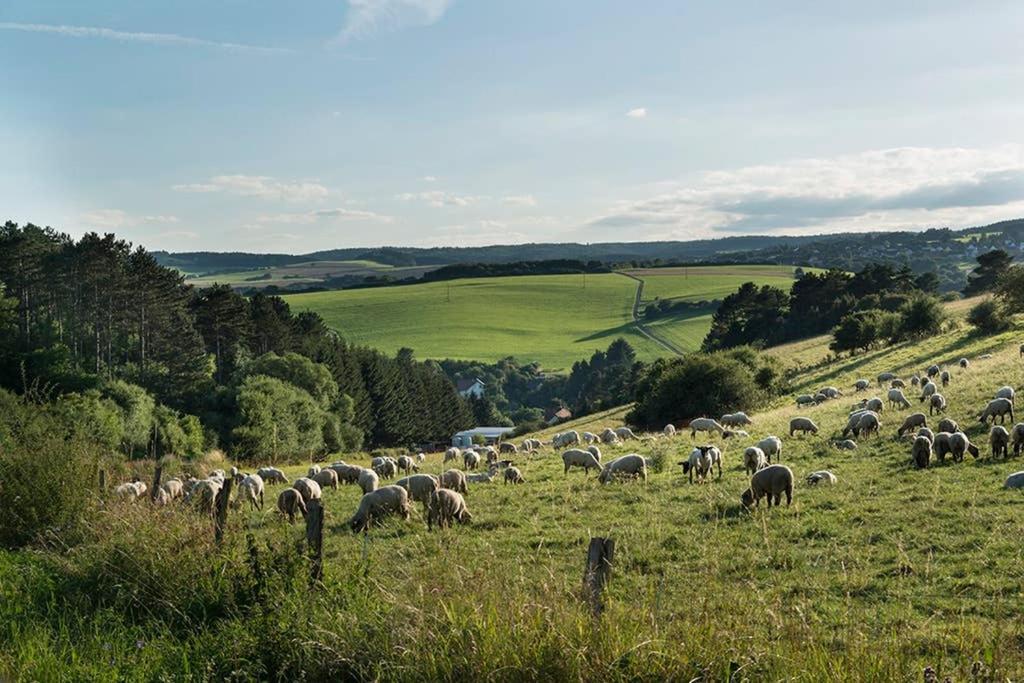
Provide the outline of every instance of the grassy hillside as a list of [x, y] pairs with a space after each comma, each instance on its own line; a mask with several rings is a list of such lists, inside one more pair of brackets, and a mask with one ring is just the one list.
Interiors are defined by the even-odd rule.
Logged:
[[315, 285], [328, 279], [346, 276], [387, 276], [397, 279], [408, 277], [418, 277], [434, 267], [397, 267], [366, 260], [328, 261], [311, 261], [250, 270], [232, 271], [209, 275], [188, 277], [188, 282], [198, 287], [203, 287], [215, 284], [227, 284], [243, 288], [258, 288], [273, 285], [284, 287], [300, 285]]
[[643, 302], [647, 303], [659, 299], [690, 301], [721, 299], [734, 292], [745, 282], [753, 281], [761, 285], [770, 285], [788, 291], [794, 282], [795, 266], [757, 265], [738, 265], [734, 266], [706, 266], [639, 269], [623, 271], [644, 280]]

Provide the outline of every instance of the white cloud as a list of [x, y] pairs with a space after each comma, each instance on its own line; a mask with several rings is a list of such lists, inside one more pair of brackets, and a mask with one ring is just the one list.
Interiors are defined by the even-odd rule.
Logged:
[[382, 31], [391, 31], [413, 26], [426, 26], [437, 22], [453, 4], [454, 0], [348, 0], [348, 10], [344, 24], [336, 39], [337, 42], [343, 43], [367, 37]]
[[246, 52], [281, 53], [289, 50], [277, 48], [208, 40], [174, 34], [143, 32], [128, 32], [102, 27], [92, 27], [65, 25], [39, 24], [8, 22], [0, 22], [0, 30], [54, 34], [68, 37], [105, 39], [122, 42], [135, 42], [166, 46], [203, 47], [222, 49], [231, 51]]
[[200, 235], [193, 231], [166, 231], [158, 234], [157, 237], [168, 239], [197, 239]]
[[515, 195], [505, 196], [502, 200], [504, 204], [515, 206], [534, 207], [537, 205], [537, 201], [534, 196], [528, 194], [526, 195]]
[[95, 209], [81, 214], [80, 221], [89, 228], [98, 229], [116, 229], [144, 225], [157, 225], [176, 224], [180, 220], [174, 215], [150, 215], [136, 216], [120, 209]]
[[420, 201], [429, 206], [438, 208], [447, 206], [464, 207], [469, 206], [483, 198], [470, 195], [464, 195], [442, 191], [427, 191], [423, 192], [409, 192], [396, 195], [395, 199], [406, 202], [415, 201]]
[[438, 227], [429, 233], [421, 243], [426, 246], [483, 246], [495, 244], [512, 244], [526, 242], [531, 238], [527, 233], [509, 230], [505, 222], [484, 220], [477, 223], [469, 224], [455, 224]]
[[257, 223], [300, 224], [311, 224], [322, 220], [341, 221], [356, 221], [386, 223], [394, 222], [392, 217], [383, 215], [368, 211], [339, 208], [332, 208], [296, 213], [284, 213], [260, 216], [256, 218]]
[[268, 176], [220, 175], [201, 183], [178, 184], [172, 187], [174, 191], [197, 193], [223, 193], [247, 197], [256, 197], [264, 199], [292, 202], [322, 200], [328, 196], [329, 190], [320, 183], [312, 181], [282, 181]]
[[661, 237], [695, 238], [724, 233], [761, 233], [774, 231], [797, 233], [890, 229], [920, 226], [976, 224], [1020, 211], [1018, 204], [1024, 201], [1024, 146], [1014, 145], [988, 149], [939, 148], [904, 148], [872, 151], [830, 158], [801, 159], [775, 164], [701, 173], [690, 181], [659, 184], [659, 190], [646, 199], [621, 201], [588, 223], [589, 228], [609, 228], [618, 235], [624, 227], [647, 231], [635, 238], [650, 238], [652, 229]]
[[646, 118], [648, 112], [646, 108], [642, 107], [629, 110], [626, 114], [626, 116], [631, 118], [638, 119]]
[[429, 183], [433, 183], [437, 181], [437, 177], [430, 175], [426, 175], [421, 178], [422, 181], [425, 182]]

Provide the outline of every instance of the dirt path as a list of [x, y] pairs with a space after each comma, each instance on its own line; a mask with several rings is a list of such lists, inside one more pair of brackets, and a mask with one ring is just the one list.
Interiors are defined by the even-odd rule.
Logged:
[[640, 319], [639, 313], [639, 309], [642, 299], [644, 285], [644, 281], [640, 278], [626, 272], [618, 271], [614, 271], [618, 274], [636, 281], [638, 284], [632, 308], [632, 316], [635, 327], [642, 334], [672, 353], [679, 356], [683, 356], [685, 352], [673, 343], [658, 336], [645, 327]]

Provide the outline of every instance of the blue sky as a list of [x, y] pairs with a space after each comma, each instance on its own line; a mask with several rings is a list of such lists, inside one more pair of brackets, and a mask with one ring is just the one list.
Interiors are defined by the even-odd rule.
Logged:
[[1024, 215], [1024, 2], [727, 2], [560, 0], [175, 0], [6, 0], [0, 8], [0, 216], [81, 231], [112, 231], [153, 249], [305, 252], [333, 247], [701, 238], [728, 235], [966, 226]]

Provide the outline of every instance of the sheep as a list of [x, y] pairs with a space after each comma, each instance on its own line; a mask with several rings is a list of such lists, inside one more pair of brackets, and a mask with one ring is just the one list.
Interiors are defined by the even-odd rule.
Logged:
[[519, 469], [515, 467], [509, 467], [505, 470], [504, 477], [504, 484], [520, 484], [526, 481]]
[[214, 511], [216, 499], [223, 485], [222, 481], [215, 478], [209, 479], [197, 480], [184, 498], [185, 503], [193, 502], [199, 511], [203, 513], [212, 515]]
[[600, 440], [600, 437], [592, 432], [585, 431], [581, 434], [584, 444], [590, 444]]
[[960, 358], [958, 362], [959, 365], [961, 369], [966, 369], [968, 368], [970, 363], [968, 359], [966, 358]]
[[264, 504], [264, 483], [261, 477], [257, 473], [244, 476], [239, 486], [239, 501], [249, 501], [252, 509], [258, 509], [262, 511]]
[[397, 480], [394, 485], [406, 489], [410, 500], [422, 503], [425, 506], [429, 506], [430, 495], [440, 487], [437, 477], [431, 474], [413, 474]]
[[641, 456], [635, 453], [621, 456], [609, 462], [602, 469], [598, 480], [602, 484], [606, 484], [614, 479], [622, 477], [641, 478], [646, 484], [647, 478], [647, 467], [645, 459]]
[[945, 412], [947, 405], [946, 399], [940, 393], [935, 393], [930, 397], [929, 410], [929, 415], [933, 414], [933, 411], [941, 413]]
[[906, 387], [906, 383], [900, 378], [895, 378], [890, 383], [890, 388], [896, 388], [901, 389]]
[[600, 438], [600, 442], [607, 444], [614, 444], [619, 442], [619, 437], [615, 430], [609, 428], [605, 428], [602, 432]]
[[764, 452], [759, 448], [755, 446], [751, 446], [744, 450], [744, 463], [745, 471], [751, 475], [757, 471], [765, 467], [769, 464]]
[[940, 463], [944, 462], [945, 455], [952, 452], [951, 437], [953, 433], [941, 431], [934, 435], [933, 442], [933, 448], [936, 458]]
[[418, 452], [414, 459], [418, 462], [424, 462], [426, 458], [426, 454], [422, 452]]
[[866, 410], [878, 413], [882, 412], [884, 407], [883, 401], [878, 397], [872, 397], [865, 402], [864, 407]]
[[809, 432], [812, 434], [817, 434], [818, 428], [810, 418], [804, 417], [795, 417], [790, 420], [789, 427], [789, 434], [791, 438], [797, 430], [798, 431], [804, 434]]
[[881, 424], [878, 414], [871, 411], [867, 411], [861, 415], [852, 431], [853, 435], [857, 438], [873, 433], [877, 434], [880, 430]]
[[360, 468], [357, 479], [357, 483], [364, 494], [377, 490], [379, 486], [379, 476], [374, 470], [366, 468]]
[[878, 386], [881, 387], [883, 386], [884, 382], [890, 381], [896, 377], [895, 373], [889, 372], [882, 372], [877, 377]]
[[456, 491], [464, 494], [468, 493], [468, 489], [467, 485], [466, 476], [462, 471], [455, 469], [449, 469], [440, 475], [439, 480], [440, 487]]
[[663, 435], [667, 437], [671, 437], [675, 435], [676, 429], [673, 424], [669, 423], [664, 427], [663, 431]]
[[579, 444], [581, 440], [578, 432], [574, 430], [570, 430], [570, 431], [558, 434], [553, 437], [552, 442], [553, 447], [558, 448], [564, 446]]
[[780, 503], [782, 494], [785, 494], [787, 507], [791, 504], [794, 485], [794, 477], [792, 471], [784, 465], [774, 464], [756, 472], [751, 478], [750, 487], [744, 491], [740, 498], [745, 508], [758, 507], [761, 498], [766, 496], [768, 508], [774, 503], [777, 507]]
[[462, 524], [470, 523], [472, 516], [468, 510], [463, 496], [456, 492], [448, 489], [439, 489], [431, 493], [427, 509], [428, 530], [432, 530], [435, 523], [441, 529], [448, 528], [455, 522]]
[[796, 397], [795, 401], [797, 406], [800, 407], [807, 405], [814, 405], [818, 402], [813, 395], [805, 394]]
[[517, 454], [519, 449], [514, 443], [507, 442], [503, 442], [499, 444], [498, 450], [501, 453]]
[[1024, 445], [1024, 423], [1016, 423], [1011, 430], [1012, 443], [1014, 450], [1014, 456], [1019, 455], [1021, 450]]
[[1009, 400], [1011, 404], [1014, 402], [1015, 394], [1015, 389], [1011, 386], [1003, 386], [995, 393], [994, 398], [1004, 398]]
[[288, 488], [280, 491], [277, 501], [277, 507], [280, 512], [288, 517], [289, 523], [294, 524], [296, 513], [300, 513], [305, 518], [308, 509], [300, 492], [293, 488]]
[[940, 432], [946, 432], [953, 433], [961, 431], [956, 421], [947, 417], [940, 420], [937, 427]]
[[1004, 488], [1011, 489], [1019, 489], [1024, 488], [1024, 471], [1018, 472], [1009, 475], [1005, 481]]
[[455, 461], [461, 457], [461, 450], [456, 447], [449, 447], [445, 452], [442, 465], [451, 461]]
[[123, 499], [133, 501], [143, 496], [147, 489], [146, 484], [140, 481], [134, 481], [136, 482], [124, 483], [115, 488], [115, 493]]
[[928, 467], [932, 452], [932, 440], [925, 436], [917, 436], [912, 444], [911, 453], [911, 458], [918, 469], [923, 469]]
[[695, 438], [698, 431], [711, 433], [716, 430], [719, 434], [723, 434], [725, 430], [721, 424], [712, 418], [701, 417], [690, 421], [688, 427], [691, 432], [691, 438]]
[[683, 473], [689, 475], [689, 481], [692, 485], [695, 472], [699, 483], [705, 482], [708, 475], [717, 463], [718, 469], [718, 476], [719, 480], [722, 474], [721, 463], [721, 454], [718, 448], [712, 445], [707, 445], [693, 448], [688, 460], [679, 462], [683, 469]]
[[488, 483], [492, 481], [497, 472], [497, 468], [493, 466], [487, 471], [474, 473], [466, 475], [467, 483]]
[[978, 358], [981, 360], [988, 360], [993, 358], [993, 354], [991, 353], [987, 353], [980, 355]]
[[1001, 425], [993, 425], [991, 429], [989, 437], [992, 456], [994, 458], [1001, 454], [1004, 458], [1008, 456], [1008, 446], [1010, 438], [1009, 432]]
[[860, 409], [854, 411], [849, 414], [847, 423], [841, 433], [842, 438], [846, 438], [848, 434], [856, 432], [859, 421], [862, 416], [869, 413], [877, 415], [874, 411], [870, 411], [865, 409]]
[[912, 406], [899, 388], [891, 388], [888, 393], [887, 396], [890, 407], [894, 408], [898, 407], [908, 409]]
[[638, 438], [634, 432], [628, 427], [623, 426], [616, 429], [615, 432], [619, 439], [623, 440], [623, 441], [631, 439], [635, 440]]
[[858, 379], [854, 384], [854, 388], [856, 392], [866, 391], [870, 386], [870, 381], [866, 379]]
[[463, 459], [464, 469], [469, 470], [475, 470], [479, 466], [480, 458], [476, 452], [472, 451], [465, 451], [463, 454]]
[[375, 523], [387, 515], [397, 514], [407, 521], [410, 515], [410, 505], [407, 491], [403, 488], [395, 485], [389, 485], [363, 495], [356, 512], [346, 523], [354, 533], [367, 530]]
[[354, 484], [358, 483], [359, 477], [364, 468], [358, 466], [341, 463], [334, 463], [328, 468], [335, 471], [338, 476], [339, 483], [350, 484]]
[[775, 455], [777, 463], [781, 458], [782, 448], [782, 442], [779, 437], [770, 435], [756, 443], [755, 446], [763, 451], [769, 464], [773, 463], [771, 458]]
[[326, 468], [317, 473], [317, 474], [311, 478], [323, 489], [330, 488], [337, 491], [339, 479], [337, 473], [334, 469]]
[[919, 376], [915, 374], [911, 378], [911, 386], [916, 387], [920, 385], [920, 380]]
[[925, 382], [922, 386], [922, 390], [918, 400], [923, 403], [927, 399], [933, 394], [937, 392], [937, 387], [934, 383], [929, 380]]
[[927, 377], [930, 378], [937, 376], [940, 372], [940, 367], [936, 364], [932, 364], [927, 368], [926, 373]]
[[947, 387], [950, 381], [951, 377], [949, 371], [943, 370], [940, 376], [941, 382], [943, 387]]
[[950, 435], [949, 440], [950, 449], [955, 461], [959, 462], [963, 460], [965, 452], [968, 452], [976, 459], [980, 457], [980, 450], [976, 445], [971, 444], [966, 434], [961, 432], [957, 432]]
[[396, 461], [389, 457], [375, 458], [371, 461], [371, 468], [377, 473], [380, 478], [387, 479], [393, 478], [397, 475], [398, 469]]
[[304, 477], [296, 479], [292, 487], [299, 491], [302, 496], [304, 501], [307, 505], [312, 500], [322, 498], [322, 492], [318, 483], [310, 478]]
[[272, 484], [285, 484], [289, 483], [289, 479], [285, 475], [282, 470], [274, 467], [262, 467], [256, 473], [263, 479], [265, 483]]
[[161, 484], [161, 488], [166, 492], [170, 500], [176, 500], [182, 498], [184, 491], [183, 484], [180, 479], [172, 478]]
[[830, 485], [835, 485], [838, 480], [836, 476], [829, 471], [825, 470], [823, 471], [817, 471], [807, 474], [806, 481], [809, 486], [813, 486], [822, 483]]
[[313, 478], [316, 474], [320, 472], [322, 468], [318, 465], [314, 464], [309, 467], [307, 475], [308, 478]]
[[749, 438], [749, 433], [744, 430], [723, 430], [722, 435], [723, 439], [736, 438]]
[[832, 445], [837, 449], [840, 450], [857, 450], [857, 444], [854, 440], [850, 439], [845, 439], [836, 442]]
[[918, 431], [915, 436], [918, 437], [923, 436], [927, 438], [934, 443], [935, 438], [935, 434], [930, 428], [926, 427], [921, 427]]
[[902, 425], [897, 432], [897, 436], [900, 437], [914, 429], [922, 426], [926, 426], [927, 422], [926, 416], [922, 413], [918, 412], [919, 413], [914, 413], [906, 417]]
[[589, 469], [593, 468], [600, 473], [601, 465], [598, 459], [589, 450], [571, 449], [564, 452], [562, 455], [564, 466], [564, 473], [567, 474], [571, 467], [581, 467], [585, 469], [585, 474], [589, 474]]
[[166, 507], [172, 500], [166, 489], [159, 487], [156, 491], [155, 495], [152, 498], [152, 502], [155, 507]]
[[985, 408], [977, 416], [980, 422], [986, 423], [990, 417], [993, 425], [996, 417], [1000, 417], [1000, 424], [1005, 424], [1005, 418], [1008, 413], [1012, 423], [1014, 419], [1013, 406], [1011, 401], [1006, 398], [997, 398], [989, 402]]
[[403, 455], [398, 457], [396, 462], [398, 470], [407, 475], [414, 471], [418, 472], [419, 468], [413, 458], [407, 455]]
[[723, 415], [720, 422], [723, 426], [734, 427], [740, 427], [753, 424], [751, 419], [743, 412], [738, 412], [736, 413]]
[[531, 451], [538, 450], [542, 449], [543, 444], [539, 439], [531, 438], [526, 440], [527, 443], [529, 443]]

